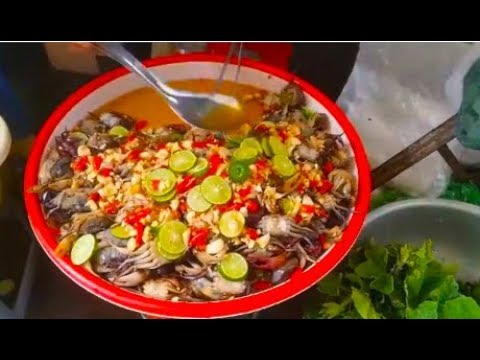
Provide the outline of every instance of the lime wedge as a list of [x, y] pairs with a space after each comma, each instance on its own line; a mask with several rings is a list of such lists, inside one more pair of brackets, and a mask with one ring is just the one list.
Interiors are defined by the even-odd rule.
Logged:
[[124, 137], [128, 135], [129, 133], [128, 129], [125, 128], [125, 127], [118, 125], [116, 125], [111, 128], [108, 133], [109, 135], [117, 137]]
[[174, 198], [176, 194], [176, 190], [174, 189], [171, 190], [171, 191], [163, 195], [159, 196], [152, 196], [155, 201], [159, 203], [167, 202], [168, 201]]
[[262, 149], [266, 156], [271, 157], [274, 155], [271, 148], [269, 143], [269, 139], [265, 137], [263, 139], [262, 137], [261, 143]]
[[157, 239], [157, 250], [162, 253], [166, 253], [177, 258], [183, 255], [187, 249], [187, 245], [184, 240], [183, 233], [187, 230], [187, 226], [183, 223], [177, 220], [173, 220], [164, 224], [161, 228], [158, 234]]
[[219, 274], [227, 280], [234, 281], [241, 281], [245, 279], [247, 275], [248, 271], [248, 264], [246, 260], [243, 256], [238, 253], [231, 252], [227, 254], [222, 260], [219, 264], [218, 268]]
[[232, 195], [232, 191], [230, 186], [228, 182], [219, 176], [213, 175], [206, 178], [200, 185], [201, 193], [205, 199], [209, 202], [213, 204], [218, 204], [218, 205], [227, 203], [230, 199]]
[[119, 239], [127, 239], [131, 237], [129, 232], [124, 226], [118, 225], [110, 229], [110, 233], [115, 237]]
[[95, 248], [96, 242], [95, 237], [91, 234], [86, 234], [77, 239], [77, 240], [74, 244], [71, 251], [71, 260], [74, 265], [79, 265], [83, 264], [89, 260], [93, 254]]
[[206, 211], [211, 207], [211, 203], [206, 200], [202, 194], [201, 191], [200, 185], [197, 185], [190, 190], [187, 195], [187, 205], [193, 210], [197, 212], [202, 212]]
[[167, 260], [173, 261], [179, 259], [182, 255], [183, 257], [183, 253], [179, 254], [171, 254], [165, 251], [161, 248], [157, 247], [158, 254], [162, 257]]
[[234, 238], [240, 235], [244, 227], [245, 223], [245, 219], [243, 215], [238, 211], [232, 210], [226, 212], [222, 214], [219, 220], [219, 227], [220, 233], [226, 237], [230, 238]]
[[193, 152], [189, 150], [181, 150], [172, 154], [169, 161], [169, 165], [170, 169], [176, 172], [181, 173], [185, 172], [191, 169], [195, 165], [197, 158]]
[[166, 194], [170, 192], [174, 187], [177, 179], [175, 175], [172, 171], [165, 169], [156, 169], [149, 173], [146, 178], [144, 185], [146, 190], [150, 195], [155, 196], [161, 196]]
[[262, 154], [263, 150], [261, 146], [261, 145], [257, 139], [253, 137], [250, 137], [245, 139], [241, 142], [240, 147], [250, 147], [254, 148], [257, 152], [258, 154]]
[[257, 159], [258, 153], [256, 149], [251, 147], [240, 147], [233, 152], [233, 157], [236, 161], [241, 162], [248, 165], [254, 163]]
[[274, 155], [288, 155], [288, 151], [286, 146], [282, 142], [280, 137], [276, 136], [270, 136], [269, 139], [269, 144], [272, 151]]
[[275, 155], [272, 159], [272, 168], [274, 172], [283, 177], [289, 177], [295, 174], [296, 170], [295, 166], [293, 163], [287, 156], [283, 155]]
[[208, 160], [204, 158], [198, 158], [194, 166], [194, 167], [189, 170], [188, 169], [188, 173], [196, 177], [200, 177], [204, 175], [208, 170], [209, 166]]

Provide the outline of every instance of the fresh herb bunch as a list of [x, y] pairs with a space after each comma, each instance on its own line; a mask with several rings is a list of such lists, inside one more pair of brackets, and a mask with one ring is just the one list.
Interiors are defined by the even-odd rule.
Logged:
[[316, 287], [318, 294], [312, 301], [305, 313], [305, 318], [340, 318], [349, 319], [353, 318], [374, 319], [454, 319], [466, 318], [480, 319], [480, 307], [475, 298], [480, 292], [478, 284], [465, 284], [461, 286], [467, 293], [462, 293], [455, 276], [457, 270], [456, 266], [442, 263], [433, 256], [432, 241], [428, 240], [420, 247], [407, 244], [398, 244], [380, 245], [370, 241], [353, 249], [345, 261], [319, 283]]

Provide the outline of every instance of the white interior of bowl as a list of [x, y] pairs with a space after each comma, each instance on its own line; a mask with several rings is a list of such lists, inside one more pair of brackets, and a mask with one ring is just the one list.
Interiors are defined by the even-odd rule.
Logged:
[[[128, 74], [114, 80], [95, 90], [75, 105], [65, 116], [55, 129], [47, 145], [46, 150], [53, 146], [54, 137], [58, 135], [66, 129], [71, 128], [87, 115], [89, 111], [95, 110], [105, 103], [133, 90], [146, 86], [143, 80], [132, 74]], [[156, 66], [150, 68], [159, 78], [166, 82], [173, 80], [202, 79], [217, 79], [223, 64], [211, 62], [185, 62]], [[246, 67], [242, 67], [239, 76], [239, 82], [261, 88], [270, 91], [278, 91], [288, 84], [286, 81], [270, 74], [256, 69]], [[320, 103], [314, 99], [307, 93], [305, 93], [307, 106], [316, 111], [325, 113], [329, 116], [331, 127], [331, 132], [335, 134], [343, 133], [343, 130], [331, 113]], [[224, 79], [229, 80], [234, 80], [236, 73], [237, 65], [228, 65]], [[356, 164], [352, 170], [355, 178], [358, 178], [358, 172]], [[346, 145], [351, 145], [348, 139], [344, 134], [342, 139]], [[45, 150], [43, 156], [47, 153]]]

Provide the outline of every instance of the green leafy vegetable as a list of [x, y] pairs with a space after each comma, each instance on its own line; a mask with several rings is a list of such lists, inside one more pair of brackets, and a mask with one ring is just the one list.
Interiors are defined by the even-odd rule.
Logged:
[[343, 262], [317, 285], [317, 295], [312, 298], [305, 313], [305, 318], [352, 318], [375, 319], [389, 318], [408, 319], [480, 318], [480, 307], [477, 302], [480, 298], [480, 283], [458, 283], [455, 277], [457, 266], [440, 262], [433, 256], [433, 241], [427, 240], [421, 246], [392, 244], [384, 246], [370, 241], [354, 248]]

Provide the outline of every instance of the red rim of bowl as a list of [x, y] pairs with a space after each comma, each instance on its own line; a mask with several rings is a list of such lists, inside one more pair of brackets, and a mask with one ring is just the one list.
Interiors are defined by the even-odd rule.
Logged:
[[[113, 304], [134, 311], [154, 316], [178, 318], [203, 318], [236, 316], [264, 309], [292, 298], [312, 286], [331, 271], [344, 257], [354, 244], [359, 234], [369, 208], [371, 182], [369, 165], [366, 154], [358, 134], [344, 113], [327, 96], [307, 82], [281, 69], [252, 60], [244, 59], [241, 65], [259, 70], [290, 82], [293, 81], [328, 110], [342, 128], [350, 142], [358, 170], [358, 194], [354, 212], [341, 240], [316, 264], [289, 281], [259, 293], [230, 300], [193, 303], [162, 300], [151, 298], [122, 289], [91, 273], [82, 267], [74, 266], [68, 257], [60, 258], [55, 255], [56, 237], [57, 231], [46, 224], [37, 195], [27, 191], [37, 183], [40, 161], [46, 145], [57, 124], [62, 120], [68, 111], [86, 96], [107, 83], [129, 73], [125, 68], [119, 68], [99, 76], [76, 91], [55, 109], [36, 137], [27, 162], [24, 181], [24, 199], [30, 223], [37, 240], [50, 258], [69, 278], [88, 291]], [[144, 63], [147, 67], [185, 62], [210, 62], [221, 63], [225, 60], [222, 55], [200, 54], [189, 54], [169, 56], [146, 60]]]

